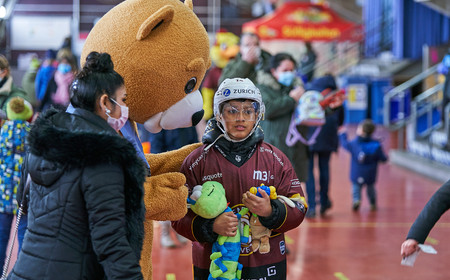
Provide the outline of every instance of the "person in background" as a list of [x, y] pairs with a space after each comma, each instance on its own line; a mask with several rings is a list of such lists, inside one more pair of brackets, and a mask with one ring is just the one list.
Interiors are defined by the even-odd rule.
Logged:
[[54, 74], [57, 68], [56, 51], [52, 50], [53, 49], [48, 49], [45, 54], [45, 57], [40, 67], [37, 72], [35, 80], [35, 91], [37, 102], [41, 103], [44, 98], [48, 85]]
[[450, 179], [438, 189], [429, 200], [414, 222], [409, 231], [406, 239], [401, 246], [401, 254], [403, 258], [408, 256], [421, 249], [417, 246], [424, 243], [431, 230], [440, 218], [450, 207]]
[[252, 5], [252, 16], [256, 18], [259, 17], [273, 13], [276, 9], [278, 0], [256, 0]]
[[36, 97], [35, 86], [35, 81], [39, 67], [40, 67], [40, 62], [37, 56], [36, 56], [31, 59], [29, 67], [25, 73], [22, 79], [22, 83], [21, 85], [23, 89], [27, 94], [27, 99], [35, 109], [38, 104]]
[[63, 108], [67, 107], [70, 101], [69, 88], [78, 70], [77, 64], [75, 58], [70, 51], [65, 49], [61, 49], [57, 55], [58, 65], [53, 77], [49, 82], [45, 95], [40, 106], [39, 111], [42, 112], [46, 110], [52, 106], [59, 106]]
[[56, 73], [55, 71], [54, 79], [57, 86], [55, 93], [51, 96], [53, 104], [60, 105], [64, 107], [67, 107], [70, 101], [69, 87], [74, 79], [78, 69], [77, 63], [75, 58], [71, 52], [64, 52], [63, 49], [57, 55], [59, 63], [58, 66]]
[[[22, 166], [25, 158], [26, 150], [25, 142], [31, 125], [28, 120], [32, 118], [33, 110], [31, 104], [20, 97], [13, 97], [8, 102], [6, 111], [8, 119], [2, 124], [0, 132], [0, 264], [2, 269], [5, 261], [7, 246], [10, 238], [10, 234], [12, 227], [13, 218], [18, 214], [17, 191], [21, 178]], [[27, 224], [27, 218], [22, 216], [19, 225], [17, 234], [18, 242], [18, 251], [20, 252]]]
[[[286, 137], [288, 132], [291, 119], [298, 102], [304, 91], [303, 84], [301, 80], [295, 76], [295, 67], [296, 63], [293, 57], [286, 53], [278, 53], [271, 58], [270, 63], [267, 69], [258, 71], [257, 81], [256, 85], [261, 92], [266, 108], [265, 119], [260, 123], [265, 135], [265, 141], [273, 145], [282, 151], [289, 159], [292, 164], [297, 175], [301, 182], [306, 182], [308, 173], [308, 147], [302, 143], [298, 142], [290, 148], [286, 143]], [[303, 126], [299, 126], [300, 132], [305, 136], [307, 132], [307, 127]]]
[[302, 78], [303, 82], [306, 83], [311, 81], [314, 75], [317, 56], [312, 46], [311, 42], [305, 42], [305, 53], [301, 56], [299, 68], [299, 73]]
[[242, 78], [248, 78], [254, 83], [256, 83], [257, 72], [262, 69], [265, 69], [269, 63], [271, 55], [266, 51], [260, 48], [260, 43], [259, 38], [256, 34], [252, 33], [244, 33], [241, 35], [240, 46], [240, 52], [234, 59], [230, 60], [223, 70], [221, 75], [219, 79], [219, 84], [223, 82], [226, 78], [233, 78], [237, 77]]
[[[37, 118], [27, 138], [29, 147], [24, 172], [30, 174], [31, 180], [28, 197], [28, 225], [20, 254], [8, 279], [65, 279], [69, 280], [94, 279], [143, 279], [139, 262], [143, 243], [144, 233], [145, 206], [143, 199], [146, 170], [144, 163], [137, 155], [133, 145], [117, 133], [128, 119], [127, 96], [123, 78], [115, 71], [110, 55], [106, 53], [91, 52], [87, 57], [83, 68], [71, 86], [71, 103], [73, 110], [68, 112], [54, 108], [48, 110]], [[23, 193], [24, 189], [19, 189], [18, 193]]]
[[27, 97], [27, 93], [20, 88], [15, 86], [13, 82], [13, 79], [10, 72], [10, 66], [8, 61], [6, 57], [0, 54], [0, 119], [7, 119], [6, 112], [6, 106], [10, 99], [17, 96], [23, 98], [29, 102]]
[[[203, 145], [192, 152], [184, 161], [181, 170], [186, 176], [186, 185], [191, 192], [194, 187], [210, 180], [217, 181], [223, 185], [229, 206], [233, 211], [225, 212], [213, 219], [206, 219], [196, 215], [191, 209], [182, 220], [172, 222], [176, 231], [193, 241], [192, 254], [194, 279], [199, 280], [209, 279], [210, 256], [212, 252], [212, 245], [219, 235], [226, 236], [235, 236], [238, 229], [238, 220], [235, 214], [244, 206], [253, 214], [258, 215], [261, 224], [274, 232], [269, 239], [271, 249], [269, 253], [252, 252], [252, 243], [242, 244], [239, 262], [243, 266], [241, 279], [286, 279], [287, 269], [284, 233], [300, 225], [307, 209], [300, 199], [304, 196], [298, 179], [288, 159], [280, 150], [264, 141], [264, 133], [258, 125], [264, 114], [264, 104], [259, 91], [249, 79], [234, 78], [225, 80], [220, 86], [214, 97], [214, 110], [215, 120], [211, 119], [203, 137]], [[260, 198], [249, 191], [251, 187], [260, 186], [262, 182], [267, 186], [274, 186], [278, 195], [283, 195], [293, 200], [294, 208], [277, 199], [270, 199], [267, 193], [263, 191]], [[256, 171], [266, 172], [272, 176], [255, 176]]]
[[367, 185], [367, 193], [371, 207], [371, 211], [377, 211], [375, 182], [377, 178], [377, 171], [379, 162], [386, 162], [388, 159], [383, 150], [380, 142], [372, 138], [372, 136], [376, 128], [371, 119], [365, 119], [359, 123], [356, 133], [357, 137], [349, 142], [347, 139], [346, 127], [339, 128], [339, 139], [343, 148], [351, 153], [351, 161], [350, 178], [352, 183], [353, 203], [352, 207], [353, 211], [358, 211], [361, 203], [361, 191], [363, 186]]
[[[190, 127], [186, 128], [180, 128], [172, 130], [163, 130], [158, 133], [154, 134], [151, 133], [149, 138], [151, 145], [151, 153], [160, 153], [169, 151], [177, 149], [189, 144], [198, 143], [198, 138], [197, 133], [195, 127]], [[160, 221], [159, 223], [161, 227], [161, 236], [160, 243], [162, 247], [166, 247], [171, 248], [176, 247], [176, 243], [173, 239], [171, 235], [172, 229], [170, 221]], [[182, 236], [175, 232], [174, 233], [181, 244], [186, 244], [188, 240]]]
[[[314, 144], [309, 146], [310, 155], [309, 156], [308, 179], [306, 182], [306, 186], [309, 208], [307, 214], [307, 218], [312, 218], [316, 216], [316, 187], [314, 174], [315, 158], [318, 160], [320, 192], [320, 214], [324, 215], [327, 210], [333, 205], [329, 197], [329, 187], [330, 177], [329, 164], [332, 152], [337, 152], [338, 146], [338, 128], [343, 124], [344, 118], [344, 111], [342, 105], [332, 108], [328, 107], [325, 110], [326, 123], [322, 126]], [[327, 74], [319, 78], [314, 79], [309, 83], [305, 85], [305, 91], [313, 90], [316, 91], [321, 92], [326, 89], [336, 90], [337, 88], [334, 77], [330, 74]], [[315, 127], [311, 127], [309, 133], [312, 134]]]

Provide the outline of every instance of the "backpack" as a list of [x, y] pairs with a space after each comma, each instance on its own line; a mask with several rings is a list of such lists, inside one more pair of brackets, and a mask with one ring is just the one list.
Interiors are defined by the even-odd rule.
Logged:
[[[337, 91], [332, 91], [329, 89], [325, 89], [324, 91], [320, 92], [312, 90], [306, 92], [301, 96], [292, 116], [288, 131], [286, 138], [286, 144], [290, 147], [294, 145], [298, 141], [299, 141], [308, 146], [314, 144], [321, 130], [322, 125], [324, 125], [326, 120], [325, 115], [325, 109], [334, 99], [338, 95], [345, 94], [345, 91], [341, 90]], [[316, 128], [308, 141], [299, 133], [296, 127], [297, 125], [311, 126]]]

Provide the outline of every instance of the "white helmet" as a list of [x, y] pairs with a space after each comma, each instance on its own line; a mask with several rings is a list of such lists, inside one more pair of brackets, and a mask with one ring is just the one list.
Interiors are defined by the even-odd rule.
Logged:
[[262, 98], [260, 91], [249, 78], [233, 78], [231, 79], [225, 79], [220, 85], [214, 96], [214, 104], [213, 108], [216, 119], [220, 116], [220, 105], [225, 102], [230, 100], [239, 99], [243, 99], [254, 100], [259, 104], [258, 109], [259, 114], [258, 121], [261, 119], [265, 111], [265, 107], [263, 103]]
[[[265, 108], [260, 91], [249, 78], [233, 78], [231, 79], [225, 79], [220, 85], [214, 96], [214, 104], [213, 108], [215, 117], [218, 124], [219, 129], [223, 132], [226, 139], [233, 142], [240, 142], [245, 140], [253, 134], [264, 115], [265, 111]], [[221, 104], [230, 100], [234, 100], [239, 99], [253, 100], [258, 104], [256, 109], [258, 113], [258, 117], [253, 128], [247, 137], [238, 141], [231, 139], [221, 124], [220, 111]]]

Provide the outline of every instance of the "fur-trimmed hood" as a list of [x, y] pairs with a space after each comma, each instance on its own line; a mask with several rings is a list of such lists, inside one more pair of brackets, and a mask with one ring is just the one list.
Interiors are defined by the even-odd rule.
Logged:
[[34, 155], [38, 156], [48, 161], [55, 162], [70, 167], [82, 167], [94, 165], [101, 163], [122, 162], [127, 162], [124, 166], [137, 165], [135, 168], [142, 165], [141, 160], [137, 158], [136, 152], [131, 144], [117, 133], [102, 119], [98, 116], [85, 110], [77, 109], [71, 114], [53, 109], [51, 109], [37, 119], [32, 128], [27, 139], [30, 151]]
[[68, 170], [75, 168], [89, 168], [96, 165], [108, 163], [118, 165], [123, 168], [125, 184], [125, 200], [127, 220], [127, 234], [130, 244], [140, 256], [144, 233], [143, 222], [145, 218], [145, 208], [143, 200], [144, 191], [143, 186], [146, 175], [144, 164], [141, 159], [137, 156], [136, 151], [130, 142], [122, 137], [107, 124], [103, 119], [91, 112], [77, 108], [73, 114], [68, 113], [54, 109], [49, 110], [38, 118], [32, 127], [27, 139], [30, 153], [27, 159], [26, 167], [34, 183], [50, 188]]

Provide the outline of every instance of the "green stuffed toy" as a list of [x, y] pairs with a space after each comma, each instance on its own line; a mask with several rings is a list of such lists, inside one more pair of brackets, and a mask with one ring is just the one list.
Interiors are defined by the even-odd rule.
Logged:
[[[245, 225], [242, 233], [238, 230], [235, 236], [231, 237], [219, 235], [217, 241], [213, 244], [211, 257], [210, 273], [208, 280], [213, 279], [224, 280], [241, 279], [242, 265], [238, 263], [241, 247], [241, 243], [247, 243], [249, 238], [249, 226]], [[209, 219], [215, 218], [224, 212], [233, 211], [228, 206], [223, 185], [215, 181], [206, 181], [203, 185], [194, 187], [192, 195], [187, 199], [191, 209], [194, 213], [204, 218]], [[236, 215], [239, 219], [244, 215], [248, 213], [248, 208], [244, 208]]]

